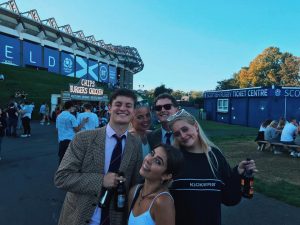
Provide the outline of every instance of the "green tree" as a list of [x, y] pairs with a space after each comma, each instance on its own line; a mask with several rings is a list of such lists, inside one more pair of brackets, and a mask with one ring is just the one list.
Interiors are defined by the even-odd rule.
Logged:
[[232, 89], [239, 88], [238, 80], [236, 79], [237, 73], [233, 75], [233, 78], [231, 78], [216, 82], [218, 83], [218, 84], [216, 88], [216, 90], [223, 90]]
[[217, 87], [216, 85], [216, 90], [221, 90], [239, 88], [253, 87], [258, 86], [269, 86], [273, 85], [284, 86], [300, 86], [300, 80], [299, 71], [300, 61], [299, 57], [294, 56], [290, 53], [286, 52], [284, 53], [280, 52], [280, 49], [276, 47], [268, 47], [252, 61], [250, 63], [249, 67], [242, 67], [238, 72], [233, 74], [232, 78], [219, 81]]
[[191, 100], [193, 100], [197, 98], [199, 98], [203, 96], [203, 92], [199, 91], [190, 91], [189, 94]]
[[161, 86], [155, 88], [154, 91], [154, 98], [158, 96], [158, 95], [163, 93], [167, 93], [171, 94], [173, 91], [172, 89], [168, 88], [167, 89], [163, 83]]
[[260, 54], [250, 63], [249, 68], [242, 68], [238, 73], [237, 80], [236, 80], [240, 87], [269, 86], [273, 85], [286, 86], [297, 86], [300, 84], [299, 69], [300, 62], [298, 57], [296, 57], [289, 53], [282, 53], [279, 48], [275, 47], [269, 47]]
[[187, 94], [185, 92], [178, 90], [176, 90], [172, 92], [172, 97], [173, 95], [176, 100], [181, 100], [182, 96], [185, 96]]

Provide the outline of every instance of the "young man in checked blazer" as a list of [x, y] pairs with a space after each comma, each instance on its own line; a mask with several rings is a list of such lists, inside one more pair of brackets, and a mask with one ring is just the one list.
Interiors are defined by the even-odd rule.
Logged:
[[[95, 225], [99, 225], [101, 221], [101, 216], [104, 210], [98, 207], [102, 188], [111, 189], [117, 187], [118, 181], [124, 177], [119, 177], [117, 173], [109, 172], [111, 156], [117, 141], [114, 137], [115, 133], [118, 137], [125, 136], [122, 140], [122, 155], [119, 170], [124, 172], [125, 184], [127, 190], [141, 179], [138, 173], [142, 163], [142, 156], [141, 143], [128, 132], [128, 126], [132, 118], [135, 104], [136, 104], [136, 96], [131, 90], [125, 89], [117, 89], [110, 98], [109, 106], [110, 120], [108, 125], [99, 129], [87, 131], [79, 132], [72, 141], [69, 146], [55, 175], [55, 184], [57, 187], [67, 191], [59, 221], [59, 225], [81, 225], [86, 224]], [[111, 225], [126, 224], [127, 212], [117, 212], [114, 208], [114, 197], [111, 198], [109, 209], [109, 219]]]

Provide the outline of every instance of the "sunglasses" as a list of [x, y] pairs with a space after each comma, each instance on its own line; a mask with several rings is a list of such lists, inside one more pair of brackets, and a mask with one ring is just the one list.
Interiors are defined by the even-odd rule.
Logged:
[[173, 104], [166, 104], [164, 105], [156, 105], [155, 107], [155, 111], [161, 111], [163, 107], [165, 110], [170, 110], [172, 108]]

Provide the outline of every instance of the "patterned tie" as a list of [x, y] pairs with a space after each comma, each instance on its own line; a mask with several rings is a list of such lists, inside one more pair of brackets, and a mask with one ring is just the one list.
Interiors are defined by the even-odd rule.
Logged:
[[166, 140], [166, 144], [171, 145], [171, 140], [172, 132], [168, 132], [165, 134]]
[[[112, 172], [116, 173], [119, 171], [120, 163], [121, 165], [122, 147], [122, 139], [127, 137], [124, 135], [120, 137], [118, 137], [115, 133], [113, 136], [116, 140], [117, 142], [112, 153], [110, 164], [108, 171], [108, 172]], [[109, 210], [109, 206], [105, 208], [102, 208], [101, 213], [101, 218], [100, 225], [110, 225]]]

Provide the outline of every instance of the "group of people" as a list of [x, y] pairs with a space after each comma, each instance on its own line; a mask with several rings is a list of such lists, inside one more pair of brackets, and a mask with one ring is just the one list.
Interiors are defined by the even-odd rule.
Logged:
[[[81, 116], [82, 120], [78, 121], [70, 115], [71, 103], [65, 103], [65, 110], [57, 118], [57, 124], [59, 140], [59, 153], [60, 163], [54, 178], [55, 185], [67, 192], [58, 223], [62, 225], [69, 224], [111, 225], [126, 224], [134, 225], [141, 224], [148, 224], [165, 225], [182, 224], [199, 225], [203, 224], [221, 225], [221, 203], [228, 205], [235, 205], [240, 201], [241, 197], [240, 183], [242, 174], [247, 170], [256, 171], [255, 161], [242, 160], [235, 168], [231, 169], [220, 149], [208, 139], [195, 118], [184, 109], [180, 109], [174, 97], [166, 93], [157, 96], [154, 102], [154, 110], [162, 127], [153, 131], [149, 130], [151, 123], [151, 112], [148, 104], [144, 102], [138, 102], [134, 92], [127, 89], [117, 89], [112, 95], [109, 101], [108, 109], [110, 117], [107, 125], [98, 129], [88, 129], [75, 133], [91, 121], [87, 116]], [[125, 183], [127, 200], [125, 202], [127, 208], [121, 212], [113, 206], [117, 196], [113, 194], [121, 181]], [[68, 125], [73, 129], [73, 134], [60, 130], [62, 117], [69, 117], [70, 121]], [[111, 197], [109, 205], [105, 207], [98, 202], [107, 195]]]
[[26, 100], [22, 101], [19, 105], [18, 103], [13, 101], [8, 104], [7, 108], [1, 108], [1, 116], [6, 122], [6, 127], [4, 131], [5, 135], [8, 136], [14, 137], [18, 137], [17, 131], [18, 127], [19, 129], [23, 128], [23, 133], [20, 137], [29, 137], [31, 133], [31, 129], [30, 122], [32, 114], [33, 111], [35, 106], [33, 102], [30, 102], [25, 99]]
[[[300, 131], [300, 127], [296, 119], [297, 118], [291, 117], [288, 121], [283, 118], [280, 118], [279, 121], [268, 119], [261, 124], [258, 135], [257, 139], [260, 140], [264, 140], [269, 142], [270, 143], [282, 143], [288, 145], [300, 145], [300, 137], [299, 135]], [[300, 157], [300, 153], [295, 150], [290, 152], [291, 157]], [[277, 147], [274, 151], [274, 154], [279, 154], [283, 153], [281, 149]]]
[[34, 107], [34, 103], [32, 103], [26, 100], [24, 100], [19, 104], [15, 102], [11, 102], [9, 103], [7, 108], [4, 108], [6, 109], [0, 107], [0, 160], [2, 159], [1, 156], [2, 141], [4, 136], [11, 137], [18, 137], [17, 132], [17, 128], [23, 128], [23, 134], [20, 135], [20, 137], [30, 137], [31, 135], [31, 127], [30, 123], [32, 114]]

